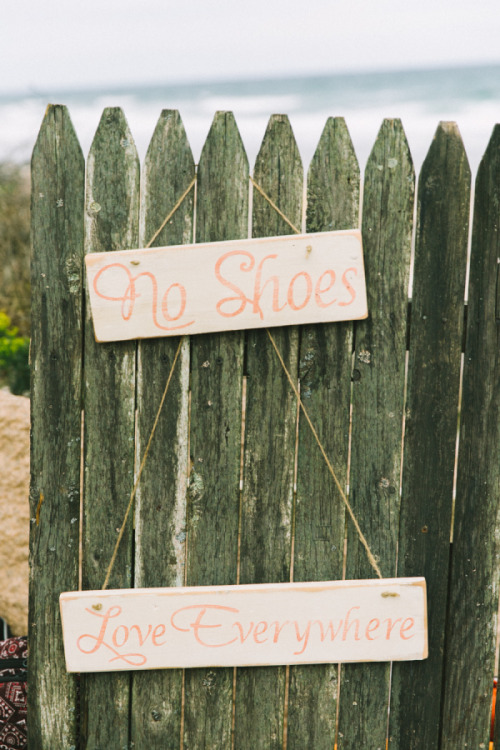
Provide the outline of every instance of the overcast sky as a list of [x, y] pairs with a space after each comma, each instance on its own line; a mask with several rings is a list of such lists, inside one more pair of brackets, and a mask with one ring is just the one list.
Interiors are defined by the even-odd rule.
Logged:
[[349, 71], [440, 66], [500, 61], [500, 0], [250, 0], [37, 0], [2, 0], [0, 20], [0, 92], [22, 92], [147, 83], [165, 83]]

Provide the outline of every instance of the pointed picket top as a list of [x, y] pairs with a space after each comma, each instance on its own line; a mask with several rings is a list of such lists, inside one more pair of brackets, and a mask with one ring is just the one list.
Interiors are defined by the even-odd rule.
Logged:
[[[475, 186], [475, 204], [469, 290], [469, 314], [474, 313], [476, 305], [484, 308], [482, 315], [491, 323], [500, 319], [500, 267], [499, 262], [500, 252], [496, 243], [497, 237], [498, 207], [500, 200], [500, 124], [496, 124], [478, 169]], [[495, 288], [490, 284], [491, 278], [496, 278], [497, 282]], [[481, 288], [483, 284], [489, 284], [488, 290]], [[478, 311], [477, 318], [482, 314]]]
[[414, 172], [413, 162], [409, 146], [402, 122], [399, 118], [385, 118], [382, 123], [367, 161], [366, 172], [374, 170], [382, 172], [387, 168], [387, 175], [391, 177], [396, 174], [401, 170], [406, 170], [411, 178]]
[[[294, 579], [299, 582], [342, 579], [344, 555], [345, 508], [308, 424], [301, 413], [299, 421], [294, 537]], [[345, 322], [302, 327], [299, 354], [299, 371], [302, 395], [307, 401], [307, 411], [321, 439], [328, 456], [334, 457], [336, 475], [343, 487], [347, 484], [348, 447], [353, 338], [353, 322]], [[334, 231], [358, 227], [359, 221], [360, 170], [344, 118], [328, 118], [308, 171], [306, 228], [308, 232]], [[288, 746], [295, 748], [313, 747], [317, 750], [332, 747], [337, 704], [338, 668], [335, 664], [290, 668], [290, 675], [287, 733]]]
[[253, 195], [253, 237], [295, 234], [294, 227], [301, 232], [302, 214], [302, 197], [303, 165], [295, 138], [288, 117], [280, 114], [271, 115], [255, 164], [253, 178], [257, 184], [282, 212], [288, 221], [282, 218], [276, 210], [254, 185]]
[[28, 693], [28, 717], [30, 746], [42, 748], [77, 746], [77, 686], [73, 677], [67, 674], [60, 632], [60, 618], [57, 596], [60, 591], [78, 589], [78, 563], [80, 488], [82, 337], [82, 275], [85, 173], [84, 158], [66, 106], [50, 105], [47, 109], [32, 155], [31, 229], [32, 243], [31, 275], [32, 311], [31, 342], [31, 470], [30, 499], [31, 517], [38, 520], [31, 524], [30, 597], [29, 637], [30, 651], [30, 689]]
[[[190, 478], [186, 494], [187, 506], [187, 525], [186, 581], [188, 586], [237, 583], [240, 463], [241, 451], [241, 418], [245, 335], [243, 331], [191, 337], [190, 419], [189, 423]], [[216, 112], [202, 151], [198, 168], [196, 242], [206, 242], [246, 238], [248, 234], [249, 162], [232, 112]], [[186, 670], [184, 685], [184, 730], [183, 739], [185, 747], [230, 747], [233, 713], [233, 668], [219, 668], [208, 673], [204, 670]]]
[[[152, 446], [137, 494], [135, 527], [136, 531], [135, 586], [178, 585], [184, 580], [184, 545], [179, 540], [185, 520], [184, 498], [185, 488], [183, 479], [187, 474], [187, 439], [183, 431], [187, 426], [187, 393], [189, 386], [189, 345], [187, 340], [183, 346], [181, 359], [172, 376], [172, 387], [158, 426], [158, 438]], [[194, 160], [179, 113], [175, 110], [163, 110], [160, 116], [146, 155], [143, 175], [141, 228], [145, 245], [157, 234], [152, 246], [178, 245], [192, 243], [194, 219], [194, 184], [164, 228], [157, 232], [191, 184], [195, 175]], [[137, 440], [139, 457], [144, 454], [151, 429], [149, 417], [157, 407], [178, 346], [178, 340], [139, 342], [138, 384], [137, 389], [138, 413]], [[167, 489], [157, 483], [157, 473], [163, 469], [173, 478]], [[156, 505], [166, 498], [168, 502], [160, 520], [155, 514]], [[159, 538], [163, 540], [162, 551], [158, 553]], [[158, 502], [151, 501], [158, 496]]]
[[[40, 262], [56, 262], [56, 255], [67, 259], [67, 294], [80, 293], [81, 267], [80, 257], [83, 253], [83, 226], [76, 218], [83, 219], [81, 201], [84, 189], [85, 166], [83, 153], [66, 106], [58, 105], [48, 105], [32, 154], [31, 164], [32, 186], [32, 217], [34, 244], [47, 242], [54, 251], [54, 255], [37, 254], [34, 246], [34, 268]], [[40, 239], [43, 230], [44, 241]], [[42, 269], [47, 274], [48, 268]]]
[[478, 171], [480, 171], [483, 166], [483, 162], [487, 163], [491, 161], [498, 161], [498, 156], [500, 145], [500, 125], [498, 122], [494, 127], [486, 148], [485, 152], [481, 160]]
[[[64, 144], [67, 151], [73, 152], [73, 158], [83, 159], [83, 154], [74, 129], [68, 109], [65, 105], [55, 105], [49, 104], [46, 109], [33, 150], [32, 159], [42, 158], [40, 152], [45, 149], [49, 143], [54, 143], [54, 139], [59, 144]], [[50, 151], [45, 150], [44, 157], [53, 159], [61, 153], [52, 147]]]
[[[186, 484], [188, 473], [189, 338], [183, 342], [179, 360], [171, 376], [171, 382], [137, 491], [135, 502], [135, 534], [134, 587], [174, 586], [183, 584], [185, 566]], [[162, 110], [145, 158], [141, 191], [141, 245], [161, 246], [193, 243], [195, 168], [193, 157], [179, 112], [173, 110]], [[158, 741], [165, 750], [173, 750], [181, 735], [182, 693], [183, 676], [181, 670], [168, 669], [136, 673], [133, 677], [130, 722], [130, 744], [142, 748], [158, 747]], [[163, 338], [138, 342], [137, 382], [136, 455], [139, 459], [144, 456], [151, 432], [152, 414], [156, 414], [179, 342], [177, 338]], [[172, 216], [164, 223], [191, 184], [190, 189]], [[160, 476], [168, 477], [168, 482], [158, 482]], [[169, 696], [168, 705], [162, 700], [165, 695]]]
[[441, 122], [438, 127], [419, 177], [413, 290], [409, 348], [406, 420], [399, 540], [398, 575], [410, 575], [416, 570], [427, 578], [429, 610], [432, 614], [429, 630], [429, 658], [418, 672], [410, 666], [395, 666], [393, 670], [390, 733], [395, 747], [437, 747], [442, 717], [440, 702], [435, 700], [442, 692], [445, 626], [450, 555], [449, 544], [452, 522], [454, 476], [464, 312], [464, 299], [470, 205], [470, 168], [458, 127], [452, 122]]
[[328, 117], [308, 171], [307, 231], [311, 232], [350, 229], [358, 226], [359, 217], [360, 169], [349, 132], [343, 117]]
[[87, 241], [87, 251], [97, 252], [133, 248], [137, 245], [138, 217], [134, 208], [138, 203], [140, 176], [139, 158], [133, 137], [121, 108], [113, 107], [104, 110], [89, 151], [87, 166], [87, 199], [86, 203]]
[[[247, 334], [247, 377], [243, 487], [241, 514], [240, 583], [289, 580], [291, 559], [291, 523], [293, 511], [295, 447], [297, 408], [295, 398], [269, 339], [265, 331], [252, 331]], [[237, 674], [234, 742], [236, 747], [282, 747], [285, 729], [284, 720], [285, 670], [279, 667], [260, 671], [241, 669]], [[302, 214], [303, 172], [301, 160], [288, 118], [283, 115], [273, 115], [270, 120], [255, 166], [253, 179], [291, 223], [300, 230]], [[293, 230], [253, 185], [253, 237], [263, 237], [295, 234]], [[298, 370], [298, 332], [295, 326], [273, 329], [273, 338], [289, 370], [295, 378]]]
[[[406, 135], [400, 119], [384, 119], [367, 161], [364, 180], [363, 213], [362, 229], [365, 252], [365, 268], [370, 298], [369, 307], [371, 318], [382, 328], [387, 324], [389, 314], [386, 308], [388, 297], [394, 303], [397, 294], [397, 310], [392, 310], [397, 318], [406, 318], [407, 294], [409, 276], [415, 190], [415, 171]], [[390, 270], [381, 278], [379, 273], [381, 266]], [[386, 575], [393, 574], [386, 570]]]
[[[351, 456], [349, 483], [351, 505], [384, 575], [393, 576], [396, 569], [399, 515], [401, 459], [404, 411], [407, 319], [408, 313], [408, 290], [413, 222], [415, 175], [406, 137], [400, 120], [385, 119], [381, 126], [367, 163], [364, 182], [362, 229], [369, 318], [356, 323], [352, 403]], [[376, 670], [365, 664], [342, 669], [339, 705], [339, 733], [349, 737], [354, 747], [385, 747], [389, 696], [390, 666], [385, 665]], [[346, 579], [373, 578], [373, 572], [353, 525], [349, 521], [347, 534]]]
[[[83, 506], [82, 581], [84, 588], [100, 588], [104, 583], [116, 540], [108, 530], [120, 528], [133, 485], [134, 475], [135, 402], [136, 370], [135, 342], [100, 344], [95, 342], [89, 307], [87, 306], [85, 345], [84, 501]], [[140, 167], [135, 144], [121, 108], [106, 108], [103, 113], [90, 149], [87, 166], [86, 221], [86, 252], [104, 252], [139, 247], [139, 203]], [[99, 681], [89, 676], [82, 683], [83, 696], [82, 724], [85, 728], [85, 745], [90, 746], [125, 746], [129, 741], [130, 680], [120, 677], [117, 681], [108, 676]], [[108, 581], [111, 587], [127, 588], [132, 585], [133, 547], [132, 522], [130, 518]], [[105, 703], [107, 707], [107, 721], [104, 725], [100, 719], [99, 710]], [[112, 439], [103, 451], [110, 434]]]
[[166, 109], [161, 112], [147, 151], [144, 164], [142, 192], [144, 198], [141, 208], [141, 241], [144, 246], [162, 246], [192, 242], [193, 233], [194, 185], [170, 219], [165, 227], [161, 228], [164, 221], [190, 186], [195, 174], [194, 160], [179, 111]]
[[[367, 163], [364, 183], [362, 228], [369, 315], [367, 319], [356, 324], [356, 384], [353, 391], [353, 438], [350, 483], [355, 511], [380, 561], [381, 569], [387, 577], [395, 573], [398, 523], [401, 443], [403, 420], [408, 294], [414, 205], [415, 175], [406, 137], [400, 120], [385, 119], [382, 124]], [[349, 578], [371, 577], [373, 572], [353, 527], [349, 525], [347, 573]], [[377, 417], [381, 412], [392, 415], [381, 434]], [[382, 475], [385, 483], [379, 483]]]
[[248, 226], [249, 165], [242, 139], [232, 112], [217, 111], [215, 115], [201, 153], [198, 169], [198, 194], [196, 238], [198, 242], [205, 242], [243, 238], [247, 236]]
[[[457, 124], [453, 122], [440, 122], [419, 174], [417, 230], [415, 246], [414, 297], [414, 312], [419, 313], [420, 307], [433, 308], [437, 322], [441, 315], [439, 304], [431, 304], [436, 300], [434, 287], [428, 283], [430, 272], [437, 279], [439, 259], [446, 252], [458, 254], [451, 270], [454, 275], [460, 277], [458, 296], [463, 295], [464, 268], [467, 238], [467, 226], [469, 217], [471, 172], [464, 146]], [[427, 264], [436, 266], [436, 274], [429, 268], [424, 268]], [[439, 298], [446, 305], [440, 293]], [[452, 284], [447, 284], [447, 289], [451, 288]]]
[[[500, 359], [498, 340], [498, 324], [500, 316], [500, 239], [498, 231], [498, 208], [500, 201], [500, 125], [496, 125], [478, 170], [475, 188], [474, 217], [471, 248], [466, 340], [464, 362], [460, 438], [453, 540], [445, 672], [447, 676], [442, 723], [442, 750], [452, 750], [459, 747], [487, 747], [489, 740], [492, 688], [495, 671], [495, 655], [497, 635], [498, 587], [497, 541], [499, 532], [498, 517], [498, 489], [500, 482]], [[474, 638], [464, 624], [474, 622]]]
[[437, 190], [444, 190], [444, 185], [452, 187], [455, 181], [460, 181], [464, 179], [471, 179], [470, 167], [460, 132], [457, 123], [450, 121], [441, 121], [438, 125], [429, 149], [422, 166], [419, 179], [419, 196], [423, 199], [427, 191], [437, 195]]
[[[65, 216], [69, 216], [77, 209], [76, 204], [81, 198], [81, 191], [84, 183], [78, 184], [78, 191], [73, 181], [80, 179], [85, 169], [83, 153], [73, 126], [67, 107], [62, 105], [48, 105], [33, 149], [31, 162], [32, 184], [32, 209], [33, 233], [36, 241], [40, 238], [41, 221], [47, 238], [51, 235], [50, 246], [63, 257], [82, 253], [82, 227], [72, 219], [69, 223], [60, 220]], [[77, 289], [75, 274], [80, 278], [81, 271], [80, 262], [73, 263], [71, 286]], [[54, 192], [54, 199], [48, 204], [47, 197], [49, 192]]]

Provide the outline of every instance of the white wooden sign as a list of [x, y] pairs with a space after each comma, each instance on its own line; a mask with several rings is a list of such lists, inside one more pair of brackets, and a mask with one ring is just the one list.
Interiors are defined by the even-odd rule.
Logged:
[[368, 316], [361, 235], [358, 230], [302, 235], [89, 254], [86, 258], [88, 283], [96, 340], [100, 342], [286, 325], [362, 319]]
[[403, 660], [418, 660], [427, 658], [426, 586], [423, 578], [395, 579], [207, 587], [140, 589], [61, 593], [60, 601], [67, 668], [69, 672], [90, 672], [192, 667], [245, 666]]

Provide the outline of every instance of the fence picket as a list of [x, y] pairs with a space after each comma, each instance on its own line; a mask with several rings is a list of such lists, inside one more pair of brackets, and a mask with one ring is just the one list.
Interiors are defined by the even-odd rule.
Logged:
[[[187, 513], [187, 585], [236, 584], [237, 574], [242, 397], [244, 352], [244, 332], [238, 332], [191, 337], [191, 371], [190, 478]], [[215, 116], [201, 155], [198, 171], [197, 225], [196, 230], [197, 241], [204, 242], [244, 238], [248, 232], [248, 160], [232, 113], [220, 112]], [[225, 748], [231, 746], [233, 686], [233, 669], [188, 669], [185, 679], [185, 719], [184, 748]]]
[[[304, 327], [301, 336], [299, 370], [302, 399], [330, 457], [342, 486], [346, 488], [347, 476], [353, 333], [353, 323], [348, 322]], [[307, 423], [299, 413], [297, 488], [295, 515], [294, 581], [341, 580], [343, 568], [345, 524], [345, 508]], [[358, 226], [360, 173], [352, 143], [343, 118], [329, 118], [310, 166], [308, 176], [307, 230], [314, 232], [348, 229]], [[335, 735], [338, 680], [338, 665], [291, 666], [288, 718], [287, 747], [291, 749], [309, 747], [330, 749]]]
[[[240, 583], [258, 583], [288, 581], [290, 577], [291, 549], [291, 533], [297, 405], [288, 382], [265, 331], [248, 331], [247, 346], [247, 385], [243, 495], [242, 507]], [[285, 695], [285, 667], [273, 668], [238, 669], [236, 683], [235, 746], [239, 748], [281, 748], [283, 742]], [[293, 224], [300, 227], [301, 219], [303, 170], [296, 143], [287, 116], [275, 115], [270, 120], [255, 164], [254, 180]], [[290, 227], [262, 195], [254, 190], [253, 217], [253, 237], [291, 234]], [[293, 378], [297, 380], [298, 360], [298, 331], [296, 327], [272, 328], [272, 334]]]
[[[95, 343], [89, 306], [85, 329], [84, 391], [85, 425], [84, 452], [85, 466], [84, 487], [83, 589], [101, 588], [133, 486], [134, 472], [135, 392], [136, 342]], [[106, 108], [103, 114], [89, 153], [87, 170], [86, 221], [85, 252], [101, 252], [137, 247], [139, 240], [139, 164], [135, 145], [122, 111], [117, 108]], [[130, 674], [87, 674], [82, 681], [82, 731], [85, 747], [125, 747], [129, 741]], [[126, 588], [132, 586], [132, 518], [128, 519], [127, 531], [121, 543], [110, 581], [110, 588]]]
[[[350, 502], [384, 576], [391, 577], [396, 573], [405, 382], [405, 373], [408, 295], [415, 183], [413, 166], [405, 133], [399, 120], [384, 120], [368, 161], [365, 175], [362, 224], [369, 317], [355, 325], [355, 358], [353, 374]], [[342, 667], [339, 715], [339, 747], [385, 747], [390, 673], [390, 664], [347, 664]], [[352, 523], [348, 522], [347, 541], [346, 578], [373, 578], [374, 574]]]
[[470, 171], [460, 134], [454, 123], [440, 123], [422, 168], [419, 180], [417, 225], [408, 371], [408, 386], [398, 567], [398, 576], [422, 575], [426, 577], [428, 594], [429, 658], [422, 662], [394, 663], [393, 671], [389, 741], [393, 747], [431, 750], [438, 747], [441, 706], [444, 637], [447, 601], [453, 485], [457, 426], [470, 191]]
[[84, 236], [83, 227], [85, 168], [83, 155], [65, 106], [50, 106], [47, 111], [34, 149], [32, 163], [32, 276], [31, 403], [31, 470], [30, 505], [32, 522], [30, 540], [30, 583], [28, 728], [31, 747], [44, 748], [76, 745], [76, 677], [67, 674], [63, 650], [58, 597], [60, 592], [78, 588], [78, 557], [80, 501], [82, 326], [82, 268]]
[[[135, 587], [173, 586], [184, 585], [185, 545], [185, 511], [188, 456], [189, 340], [185, 339], [174, 373], [137, 491], [135, 522]], [[178, 112], [165, 110], [161, 114], [147, 153], [143, 172], [142, 244], [147, 245], [193, 179], [195, 172], [193, 156]], [[131, 741], [139, 748], [170, 750], [179, 749], [181, 738], [182, 670], [156, 670], [132, 674]], [[136, 465], [140, 465], [179, 342], [177, 338], [166, 337], [155, 340], [141, 340], [138, 345], [137, 390], [137, 434]], [[152, 245], [160, 246], [191, 243], [193, 236], [194, 188]]]
[[458, 747], [488, 747], [497, 626], [499, 570], [498, 560], [498, 503], [500, 484], [500, 333], [499, 270], [500, 247], [498, 231], [500, 196], [500, 126], [496, 125], [479, 169], [476, 182], [464, 368], [457, 488], [453, 541], [445, 675], [446, 685], [441, 747], [446, 750]]
[[[385, 575], [412, 575], [427, 577], [430, 657], [423, 662], [400, 662], [389, 665], [345, 665], [339, 678], [336, 665], [297, 666], [288, 668], [201, 669], [83, 675], [79, 683], [65, 671], [58, 605], [59, 592], [78, 588], [80, 480], [83, 473], [82, 588], [101, 588], [178, 342], [175, 338], [96, 345], [89, 308], [84, 317], [83, 253], [138, 247], [149, 241], [192, 180], [196, 169], [178, 112], [163, 111], [146, 156], [142, 210], [139, 205], [140, 170], [136, 150], [122, 111], [105, 109], [88, 157], [86, 196], [84, 159], [65, 107], [50, 106], [42, 124], [32, 158], [32, 394], [30, 588], [29, 742], [35, 749], [148, 747], [168, 750], [333, 747], [338, 709], [338, 748], [384, 747], [389, 726], [388, 745], [398, 750], [451, 750], [460, 745], [487, 747], [499, 587], [497, 512], [500, 478], [499, 277], [500, 127], [495, 128], [476, 181], [465, 355], [463, 359], [464, 298], [471, 173], [457, 127], [445, 122], [438, 128], [419, 177], [413, 294], [408, 322], [407, 290], [415, 176], [401, 122], [384, 121], [366, 168], [362, 225], [370, 318], [362, 322], [270, 329], [294, 380], [300, 379], [301, 395], [345, 487], [350, 409], [352, 405], [350, 501]], [[194, 336], [185, 340], [136, 498], [135, 531], [130, 517], [110, 581], [110, 587], [224, 584], [341, 578], [346, 525], [343, 507], [265, 330]], [[248, 236], [249, 163], [232, 113], [216, 113], [199, 162], [196, 237], [200, 243]], [[359, 169], [344, 120], [329, 118], [308, 173], [308, 232], [354, 227], [358, 223]], [[255, 165], [254, 180], [295, 226], [301, 228], [303, 170], [287, 116], [272, 116]], [[193, 241], [194, 189], [153, 242], [156, 246]], [[254, 187], [253, 237], [292, 234], [292, 228]], [[374, 576], [349, 523], [346, 566], [347, 578]], [[463, 390], [458, 460], [455, 456], [462, 359]], [[404, 445], [401, 471], [405, 353], [408, 360]], [[271, 296], [276, 282], [264, 266], [260, 289]], [[243, 485], [240, 491], [242, 417], [244, 412]], [[455, 468], [458, 477], [454, 520], [453, 485]], [[81, 445], [82, 407], [84, 411], [84, 451]]]

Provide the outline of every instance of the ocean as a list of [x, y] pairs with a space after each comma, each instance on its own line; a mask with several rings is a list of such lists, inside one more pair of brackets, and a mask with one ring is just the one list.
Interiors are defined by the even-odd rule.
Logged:
[[462, 68], [325, 75], [254, 80], [134, 86], [129, 88], [109, 88], [0, 94], [0, 161], [28, 162], [47, 103], [66, 104], [84, 152], [88, 152], [103, 109], [109, 106], [122, 106], [142, 160], [160, 113], [163, 108], [179, 109], [196, 161], [199, 157], [214, 114], [218, 110], [229, 110], [234, 112], [252, 168], [270, 115], [274, 113], [288, 114], [306, 170], [313, 155], [328, 116], [343, 116], [349, 129], [360, 165], [363, 170], [383, 118], [401, 118], [405, 130], [416, 169], [421, 166], [440, 120], [451, 120], [458, 123], [472, 170], [476, 170], [496, 122], [500, 122], [500, 64]]

